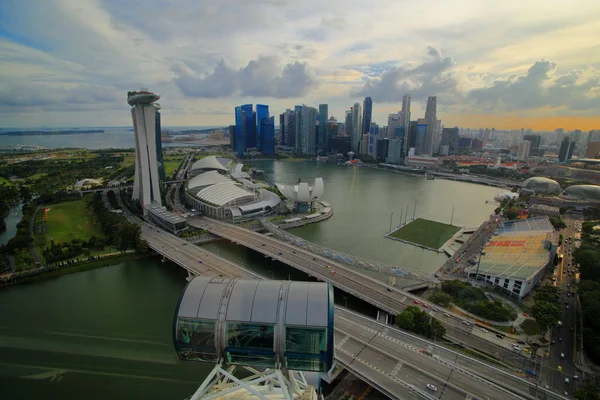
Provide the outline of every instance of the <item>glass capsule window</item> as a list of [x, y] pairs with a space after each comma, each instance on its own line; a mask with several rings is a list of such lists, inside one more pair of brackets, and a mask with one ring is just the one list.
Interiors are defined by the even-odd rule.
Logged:
[[180, 318], [177, 325], [177, 333], [176, 338], [177, 350], [181, 359], [192, 361], [205, 361], [212, 362], [217, 360], [217, 353], [215, 345], [215, 321]]
[[264, 324], [232, 323], [227, 323], [227, 335], [226, 352], [229, 363], [273, 367], [275, 363], [274, 341], [275, 329], [274, 325]]
[[291, 327], [286, 327], [286, 349], [285, 356], [286, 366], [288, 369], [299, 370], [324, 371], [326, 367], [326, 347], [327, 343], [326, 336], [326, 328]]

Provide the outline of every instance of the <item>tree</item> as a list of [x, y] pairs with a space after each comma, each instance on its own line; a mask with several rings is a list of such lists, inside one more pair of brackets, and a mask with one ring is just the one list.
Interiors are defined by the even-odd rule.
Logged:
[[513, 220], [517, 218], [518, 214], [516, 211], [509, 209], [504, 212], [504, 216], [509, 220]]
[[554, 229], [558, 230], [566, 228], [567, 225], [566, 224], [560, 217], [550, 217], [550, 221], [554, 228]]
[[534, 298], [535, 302], [539, 302], [539, 301], [552, 303], [556, 303], [560, 300], [561, 294], [560, 289], [552, 285], [546, 285], [539, 288], [535, 291]]
[[414, 306], [410, 306], [396, 316], [396, 323], [399, 327], [429, 338], [442, 338], [445, 334], [445, 327], [438, 321], [425, 312]]
[[552, 303], [544, 301], [536, 301], [532, 309], [532, 314], [537, 322], [542, 329], [542, 335], [543, 337], [547, 330], [557, 325], [561, 318], [562, 313], [560, 308], [557, 303]]
[[452, 298], [450, 295], [439, 290], [435, 290], [434, 292], [429, 295], [429, 300], [430, 300], [435, 303], [443, 306], [446, 307], [452, 302]]
[[581, 387], [575, 391], [574, 396], [577, 400], [600, 400], [600, 392], [597, 390], [595, 385], [591, 382], [587, 382]]

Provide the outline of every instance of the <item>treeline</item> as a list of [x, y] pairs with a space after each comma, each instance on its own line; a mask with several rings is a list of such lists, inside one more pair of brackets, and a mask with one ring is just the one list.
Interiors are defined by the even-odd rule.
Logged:
[[96, 223], [97, 222], [106, 238], [107, 242], [106, 244], [110, 244], [122, 251], [129, 249], [133, 249], [144, 252], [146, 246], [141, 239], [141, 228], [137, 225], [130, 223], [122, 216], [109, 211], [105, 207], [100, 193], [95, 193], [89, 205], [93, 212]]
[[498, 299], [489, 300], [482, 289], [472, 286], [468, 283], [457, 280], [443, 281], [441, 285], [441, 290], [437, 289], [432, 292], [428, 298], [435, 303], [447, 307], [451, 302], [471, 313], [486, 319], [503, 322], [514, 319], [513, 311], [506, 306]]
[[596, 363], [600, 363], [600, 237], [597, 231], [592, 228], [600, 223], [600, 208], [596, 207], [585, 211], [584, 215], [587, 221], [582, 224], [582, 246], [573, 252], [575, 261], [579, 264], [580, 278], [580, 282], [578, 286], [578, 293], [581, 306], [583, 322], [583, 329], [582, 338], [586, 354]]
[[46, 263], [51, 264], [61, 261], [72, 259], [82, 254], [89, 258], [92, 250], [103, 250], [105, 246], [105, 241], [94, 236], [93, 236], [88, 240], [74, 239], [70, 242], [56, 242], [52, 240], [50, 242], [42, 251]]

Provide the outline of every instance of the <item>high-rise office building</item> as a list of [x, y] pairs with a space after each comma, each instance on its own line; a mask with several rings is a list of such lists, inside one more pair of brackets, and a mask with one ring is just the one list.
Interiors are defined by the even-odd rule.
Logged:
[[275, 133], [274, 116], [263, 118], [260, 122], [261, 140], [260, 138], [261, 151], [263, 154], [270, 155], [275, 154]]
[[382, 138], [384, 139], [378, 139], [377, 143], [376, 156], [377, 160], [380, 162], [385, 162], [388, 156], [388, 152], [390, 139], [386, 138]]
[[325, 154], [331, 153], [330, 144], [331, 138], [339, 135], [339, 125], [335, 117], [331, 116], [331, 118], [326, 121], [324, 134], [325, 138]]
[[316, 154], [316, 131], [317, 109], [303, 105], [295, 107], [296, 115], [296, 153], [302, 155], [311, 155]]
[[398, 114], [389, 114], [388, 116], [387, 129], [387, 135], [386, 137], [390, 139], [394, 139], [396, 131], [396, 128], [402, 126], [403, 123], [402, 116], [399, 112]]
[[531, 142], [530, 156], [539, 156], [539, 157], [543, 156], [543, 150], [539, 147], [541, 147], [541, 135], [533, 134], [527, 134], [525, 135], [524, 135], [523, 139]]
[[346, 135], [351, 137], [353, 132], [352, 121], [353, 115], [352, 111], [352, 107], [350, 110], [345, 112], [345, 122], [344, 131]]
[[371, 123], [371, 124], [368, 137], [368, 154], [374, 157], [376, 156], [377, 145], [377, 141], [380, 136], [380, 132], [379, 134], [380, 127], [375, 123]]
[[517, 158], [519, 161], [523, 161], [527, 159], [529, 157], [531, 146], [531, 142], [526, 140], [525, 140], [520, 143], [519, 144], [517, 154]]
[[589, 142], [586, 147], [585, 156], [591, 158], [596, 158], [600, 157], [600, 142]]
[[256, 130], [257, 132], [256, 113], [252, 109], [252, 105], [246, 105], [242, 107], [242, 128], [244, 132], [245, 138], [245, 150], [250, 149], [256, 149], [257, 137]]
[[559, 161], [562, 162], [566, 162], [571, 159], [573, 153], [575, 142], [573, 141], [568, 137], [564, 137], [561, 143], [560, 149], [559, 152]]
[[415, 155], [431, 155], [428, 149], [431, 144], [428, 140], [428, 135], [430, 131], [427, 124], [426, 119], [421, 119], [421, 118], [417, 120], [416, 130], [415, 147]]
[[388, 142], [388, 154], [386, 162], [393, 164], [402, 164], [405, 157], [404, 147], [404, 137], [398, 137]]
[[410, 123], [411, 111], [410, 112], [411, 104], [411, 94], [407, 94], [403, 96], [402, 109], [400, 113], [401, 117], [401, 124], [404, 128], [405, 135], [404, 136], [404, 147], [405, 155], [408, 151], [409, 143]]
[[157, 110], [161, 107], [157, 104], [153, 104], [161, 97], [159, 95], [151, 92], [146, 89], [141, 89], [138, 91], [132, 91], [127, 93], [127, 103], [132, 106], [131, 111], [136, 146], [134, 183], [132, 199], [139, 202], [145, 216], [147, 212], [146, 207], [153, 203], [162, 205], [160, 192], [157, 142], [156, 135], [160, 136], [160, 132], [156, 132], [156, 122]]
[[262, 120], [269, 117], [269, 105], [257, 104], [256, 107], [256, 123], [257, 121], [256, 140], [255, 147], [259, 149], [262, 153], [263, 150], [262, 141], [262, 135], [261, 126]]
[[325, 154], [327, 153], [327, 144], [326, 125], [328, 117], [328, 104], [319, 104], [319, 113], [318, 117], [319, 121], [319, 133], [317, 146], [317, 150], [319, 150]]
[[424, 148], [421, 154], [425, 154], [431, 156], [433, 151], [433, 145], [435, 140], [437, 117], [436, 113], [437, 105], [437, 96], [429, 96], [428, 98], [425, 115], [426, 131], [426, 138]]
[[355, 154], [359, 154], [359, 150], [361, 130], [361, 112], [360, 108], [362, 108], [358, 102], [354, 104], [352, 111], [352, 150]]
[[[453, 128], [443, 128], [442, 130], [440, 152], [441, 155], [456, 155], [458, 151], [459, 145], [459, 130], [457, 126]], [[441, 149], [444, 148], [444, 150]]]
[[365, 97], [363, 104], [362, 128], [361, 135], [366, 135], [370, 133], [371, 124], [372, 120], [372, 101], [371, 97]]
[[295, 147], [296, 123], [296, 116], [294, 110], [287, 109], [282, 115], [283, 115], [282, 141], [282, 145], [288, 147]]

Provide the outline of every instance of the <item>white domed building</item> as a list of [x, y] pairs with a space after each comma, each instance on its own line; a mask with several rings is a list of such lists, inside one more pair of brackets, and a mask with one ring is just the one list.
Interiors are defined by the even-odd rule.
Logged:
[[522, 188], [533, 193], [558, 194], [562, 191], [560, 184], [556, 181], [545, 177], [533, 177], [526, 180], [521, 184]]

